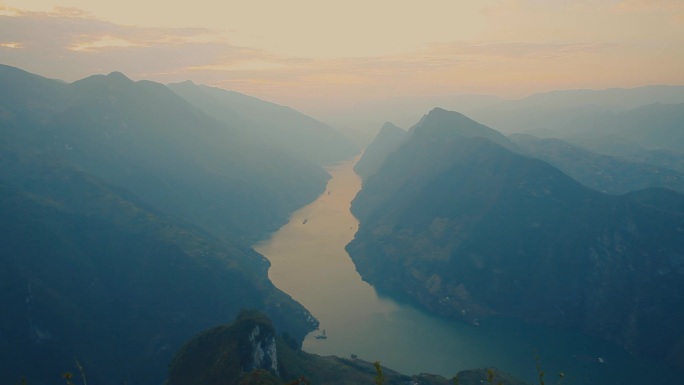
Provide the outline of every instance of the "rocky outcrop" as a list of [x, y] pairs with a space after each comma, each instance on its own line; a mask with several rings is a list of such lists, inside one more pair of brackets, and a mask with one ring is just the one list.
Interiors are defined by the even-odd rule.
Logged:
[[185, 344], [176, 354], [170, 365], [169, 375], [167, 385], [237, 385], [247, 373], [266, 371], [276, 378], [281, 374], [276, 343], [275, 332], [270, 320], [263, 314], [251, 311], [242, 311], [233, 324], [217, 326], [201, 333]]
[[279, 375], [278, 367], [277, 350], [275, 341], [275, 337], [272, 330], [267, 329], [262, 332], [262, 328], [258, 325], [255, 325], [249, 336], [249, 341], [252, 345], [248, 348], [252, 351], [252, 361], [246, 365], [247, 371], [251, 371], [255, 369], [264, 369], [276, 375]]
[[[375, 364], [359, 359], [352, 355], [351, 359], [329, 356], [323, 357], [292, 349], [283, 339], [275, 335], [269, 319], [259, 312], [243, 311], [233, 323], [216, 327], [203, 332], [186, 343], [177, 353], [169, 368], [169, 375], [166, 385], [275, 385], [308, 383], [322, 385], [372, 384], [376, 382], [378, 374]], [[523, 382], [494, 368], [461, 371], [456, 376], [460, 385], [479, 385], [490, 379], [501, 385], [525, 385]], [[437, 375], [425, 374], [410, 376], [404, 375], [390, 369], [380, 367], [386, 385], [444, 385], [453, 384], [454, 381]]]

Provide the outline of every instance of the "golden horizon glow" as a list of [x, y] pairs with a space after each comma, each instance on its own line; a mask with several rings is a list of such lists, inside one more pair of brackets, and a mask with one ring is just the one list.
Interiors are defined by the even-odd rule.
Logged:
[[12, 49], [16, 49], [23, 48], [22, 43], [16, 42], [7, 42], [5, 43], [0, 43], [0, 47], [8, 48]]
[[120, 71], [135, 79], [148, 79], [164, 83], [191, 80], [200, 83], [235, 90], [307, 111], [336, 109], [363, 101], [401, 96], [428, 96], [466, 94], [487, 94], [512, 98], [555, 89], [632, 87], [655, 84], [684, 84], [684, 0], [490, 0], [468, 1], [427, 0], [419, 4], [412, 2], [349, 0], [335, 3], [312, 0], [230, 2], [222, 5], [208, 0], [195, 0], [192, 5], [157, 0], [108, 2], [88, 0], [0, 0], [0, 63], [14, 65], [44, 76], [71, 81], [97, 73]]

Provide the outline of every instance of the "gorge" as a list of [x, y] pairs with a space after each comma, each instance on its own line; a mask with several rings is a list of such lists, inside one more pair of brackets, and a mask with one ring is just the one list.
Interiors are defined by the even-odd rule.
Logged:
[[536, 382], [535, 354], [539, 354], [544, 369], [552, 379], [560, 371], [564, 372], [569, 383], [592, 384], [650, 383], [655, 380], [664, 381], [682, 374], [659, 362], [637, 359], [615, 345], [571, 331], [532, 325], [510, 318], [497, 317], [477, 320], [477, 325], [454, 320], [427, 313], [408, 301], [399, 300], [380, 294], [360, 277], [344, 248], [357, 231], [358, 221], [349, 213], [350, 202], [361, 187], [361, 181], [353, 170], [354, 160], [327, 169], [332, 176], [324, 193], [314, 202], [292, 214], [288, 223], [266, 240], [256, 245], [255, 249], [271, 261], [269, 276], [275, 285], [306, 307], [320, 322], [320, 329], [326, 330], [327, 339], [315, 339], [322, 331], [313, 331], [305, 338], [303, 350], [321, 355], [355, 356], [368, 361], [380, 360], [385, 365], [405, 374], [428, 372], [450, 377], [462, 369], [495, 366], [531, 383]]

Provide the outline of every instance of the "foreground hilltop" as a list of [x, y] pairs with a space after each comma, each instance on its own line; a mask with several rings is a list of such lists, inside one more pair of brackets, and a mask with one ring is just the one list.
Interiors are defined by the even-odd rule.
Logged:
[[[298, 350], [286, 336], [277, 335], [269, 319], [262, 314], [251, 311], [243, 311], [233, 323], [215, 327], [201, 333], [186, 343], [177, 353], [169, 367], [169, 376], [166, 385], [206, 385], [287, 384], [308, 383], [317, 385], [370, 384], [377, 383], [378, 372], [372, 363], [356, 358], [346, 359], [333, 356], [323, 357]], [[525, 385], [523, 382], [495, 369], [479, 369], [459, 372], [456, 376], [459, 385], [480, 385], [491, 377], [492, 383], [504, 385]], [[385, 383], [389, 385], [411, 384], [430, 385], [441, 385], [454, 384], [452, 380], [440, 376], [425, 374], [411, 376], [403, 375], [387, 368], [381, 368]]]

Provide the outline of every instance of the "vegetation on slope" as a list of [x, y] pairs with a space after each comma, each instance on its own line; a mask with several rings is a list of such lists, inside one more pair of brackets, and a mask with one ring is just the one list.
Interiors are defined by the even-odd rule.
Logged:
[[[352, 211], [361, 221], [359, 231], [347, 248], [363, 278], [382, 290], [408, 295], [427, 309], [469, 321], [493, 314], [511, 315], [532, 321], [573, 328], [616, 342], [631, 352], [669, 359], [673, 363], [684, 366], [684, 358], [678, 349], [684, 338], [683, 286], [684, 262], [684, 218], [680, 210], [684, 197], [679, 194], [653, 189], [622, 196], [609, 196], [584, 187], [547, 163], [517, 154], [489, 139], [493, 134], [485, 129], [483, 137], [465, 136], [461, 132], [477, 132], [479, 125], [453, 126], [441, 113], [424, 119], [432, 120], [428, 131], [417, 125], [410, 140], [388, 157], [379, 172], [368, 179], [352, 204]], [[652, 205], [663, 195], [669, 196], [657, 208]]]

